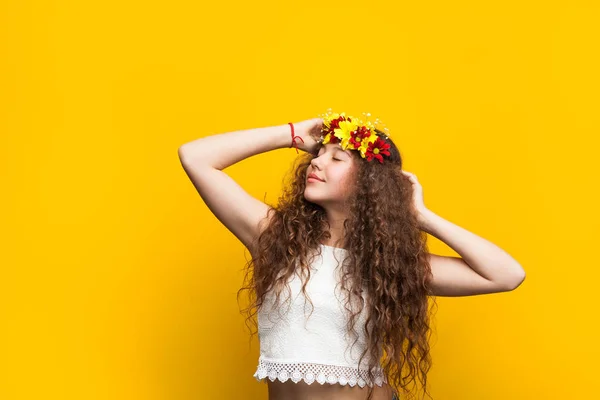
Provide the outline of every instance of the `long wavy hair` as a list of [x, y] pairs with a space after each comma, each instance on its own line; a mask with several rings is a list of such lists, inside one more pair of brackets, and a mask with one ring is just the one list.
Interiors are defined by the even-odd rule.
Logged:
[[[357, 160], [356, 184], [346, 200], [348, 216], [344, 223], [345, 238], [342, 244], [347, 253], [341, 286], [348, 294], [346, 306], [356, 298], [362, 306], [357, 312], [351, 307], [347, 330], [355, 332], [355, 319], [365, 306], [367, 310], [366, 324], [363, 328], [367, 338], [367, 347], [360, 357], [359, 366], [368, 352], [368, 375], [370, 382], [374, 382], [373, 368], [381, 367], [394, 394], [402, 398], [415, 398], [408, 384], [419, 382], [422, 390], [427, 394], [427, 374], [432, 365], [429, 343], [431, 334], [429, 300], [437, 307], [429, 285], [431, 270], [427, 257], [427, 236], [418, 226], [417, 215], [412, 205], [412, 184], [401, 172], [402, 158], [396, 145], [388, 137], [391, 155], [381, 163], [376, 160], [368, 162], [355, 151], [350, 152]], [[282, 291], [287, 285], [288, 280], [296, 271], [297, 265], [306, 266], [313, 260], [308, 258], [314, 249], [320, 255], [320, 243], [332, 237], [328, 231], [329, 225], [324, 208], [305, 199], [306, 171], [316, 153], [302, 153], [296, 160], [277, 204], [271, 206], [267, 224], [249, 248], [253, 257], [245, 265], [244, 284], [238, 292], [249, 290], [249, 306], [242, 310], [257, 328], [257, 322], [254, 318], [270, 290], [274, 291], [277, 305]], [[305, 288], [310, 276], [310, 268], [301, 267], [308, 274], [303, 276], [302, 293], [308, 297]], [[368, 294], [365, 302], [360, 294], [365, 288]], [[371, 400], [374, 387], [370, 386], [367, 400]], [[380, 138], [386, 135], [377, 129]]]

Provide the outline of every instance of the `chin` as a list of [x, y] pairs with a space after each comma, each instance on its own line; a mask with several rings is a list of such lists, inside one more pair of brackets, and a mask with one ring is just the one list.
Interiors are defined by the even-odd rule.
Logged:
[[317, 204], [319, 203], [319, 198], [313, 195], [312, 196], [309, 190], [307, 194], [307, 190], [305, 190], [304, 193], [304, 198], [308, 201]]

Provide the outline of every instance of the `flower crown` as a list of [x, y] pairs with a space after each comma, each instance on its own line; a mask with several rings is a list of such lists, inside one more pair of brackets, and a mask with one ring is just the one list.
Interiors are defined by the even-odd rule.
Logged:
[[[361, 119], [341, 113], [332, 113], [329, 108], [326, 113], [319, 115], [323, 120], [323, 127], [321, 131], [322, 135], [320, 140], [323, 144], [332, 143], [339, 143], [343, 149], [358, 150], [362, 158], [364, 158], [368, 161], [376, 159], [383, 164], [383, 156], [390, 157], [390, 144], [386, 143], [378, 134], [375, 130], [375, 126], [379, 121], [378, 117], [374, 122], [368, 121], [369, 113], [363, 113], [367, 118], [366, 122]], [[388, 139], [388, 128], [384, 127], [385, 139]]]

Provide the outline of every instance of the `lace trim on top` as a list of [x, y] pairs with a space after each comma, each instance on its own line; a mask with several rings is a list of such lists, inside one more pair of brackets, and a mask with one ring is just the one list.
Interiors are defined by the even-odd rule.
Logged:
[[[310, 385], [316, 380], [320, 384], [328, 383], [333, 384], [349, 385], [353, 387], [358, 384], [361, 388], [368, 384], [369, 380], [366, 370], [361, 370], [351, 367], [301, 362], [289, 362], [291, 363], [265, 361], [259, 357], [259, 364], [254, 376], [258, 382], [267, 377], [273, 382], [277, 379], [281, 382], [285, 382], [290, 378], [295, 384], [302, 380]], [[374, 372], [375, 378], [375, 382], [378, 386], [382, 386], [383, 382], [387, 383], [387, 379], [380, 369]]]

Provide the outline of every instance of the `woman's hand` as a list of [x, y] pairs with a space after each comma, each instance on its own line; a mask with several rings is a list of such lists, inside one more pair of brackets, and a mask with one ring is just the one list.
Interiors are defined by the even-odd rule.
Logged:
[[427, 217], [429, 212], [430, 212], [424, 204], [423, 195], [423, 191], [422, 187], [417, 178], [415, 174], [402, 170], [400, 171], [408, 178], [412, 185], [413, 193], [413, 204], [414, 208], [417, 213], [419, 223], [422, 228], [426, 227], [428, 221]]
[[322, 134], [321, 131], [323, 127], [323, 118], [314, 118], [298, 122], [293, 124], [295, 135], [299, 137], [295, 139], [298, 149], [311, 153], [315, 152]]

